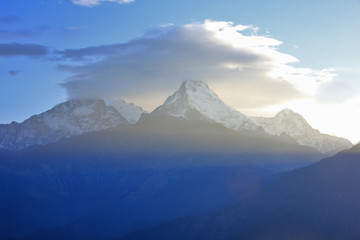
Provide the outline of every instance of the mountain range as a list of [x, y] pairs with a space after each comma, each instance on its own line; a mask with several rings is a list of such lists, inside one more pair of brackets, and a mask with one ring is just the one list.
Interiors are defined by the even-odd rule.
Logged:
[[105, 100], [92, 99], [88, 100], [71, 100], [57, 105], [53, 108], [43, 113], [33, 116], [21, 123], [13, 122], [9, 124], [0, 124], [0, 148], [11, 150], [21, 150], [27, 147], [35, 145], [43, 145], [56, 142], [62, 139], [80, 135], [85, 133], [103, 130], [119, 125], [126, 125], [133, 122], [140, 117], [139, 113], [142, 109], [132, 104], [130, 105], [122, 101], [117, 101], [116, 107], [106, 105]]
[[[324, 134], [312, 128], [302, 116], [290, 110], [283, 110], [273, 118], [249, 117], [224, 103], [204, 82], [190, 80], [183, 82], [178, 90], [166, 99], [164, 103], [153, 111], [150, 115], [167, 115], [197, 121], [218, 123], [230, 129], [237, 131], [246, 131], [252, 134], [287, 135], [300, 145], [309, 146], [324, 154], [330, 155], [342, 150], [350, 148], [352, 144], [348, 140]], [[89, 132], [99, 131], [120, 125], [135, 124], [144, 115], [149, 114], [137, 105], [127, 103], [121, 99], [103, 100], [92, 99], [88, 100], [72, 100], [59, 104], [49, 111], [33, 116], [21, 123], [0, 124], [0, 148], [17, 151], [35, 145], [43, 145], [56, 142], [62, 139], [80, 135]]]

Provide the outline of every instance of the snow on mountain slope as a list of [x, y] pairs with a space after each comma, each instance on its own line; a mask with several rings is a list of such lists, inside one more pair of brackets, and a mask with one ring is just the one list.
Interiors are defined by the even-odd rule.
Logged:
[[132, 103], [128, 103], [123, 100], [124, 99], [118, 98], [120, 99], [105, 99], [105, 101], [108, 106], [112, 106], [116, 108], [123, 117], [131, 124], [133, 124], [137, 122], [142, 114], [145, 113], [147, 113], [147, 111], [143, 110], [141, 107], [136, 105]]
[[128, 123], [114, 107], [106, 106], [104, 100], [72, 100], [57, 105], [52, 109], [38, 115], [33, 116], [21, 123], [13, 122], [10, 124], [0, 124], [0, 147], [10, 150], [20, 150], [32, 145], [42, 145], [55, 142], [63, 138], [79, 135], [87, 132], [98, 131], [119, 125]]
[[160, 106], [152, 112], [155, 114], [161, 113], [193, 120], [204, 120], [219, 123], [230, 129], [239, 130], [243, 129], [252, 130], [262, 130], [258, 126], [251, 121], [248, 117], [227, 105], [219, 99], [219, 98], [207, 85], [207, 84], [201, 81], [188, 80], [183, 82], [178, 90], [174, 94], [167, 98], [163, 105]]
[[250, 119], [265, 130], [265, 132], [271, 135], [276, 135], [278, 136], [284, 133], [295, 139], [299, 144], [312, 147], [324, 154], [333, 154], [338, 152], [342, 150], [348, 149], [352, 147], [352, 143], [346, 139], [328, 135], [320, 133], [318, 130], [313, 129], [301, 115], [288, 109], [285, 109], [280, 112], [273, 118], [255, 117], [251, 117]]

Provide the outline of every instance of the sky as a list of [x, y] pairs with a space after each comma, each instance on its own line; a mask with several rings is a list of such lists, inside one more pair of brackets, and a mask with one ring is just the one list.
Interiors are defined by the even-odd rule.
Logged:
[[303, 115], [313, 127], [325, 133], [347, 138], [354, 143], [360, 142], [360, 60], [360, 28], [360, 0], [299, 1], [235, 0], [214, 1], [176, 0], [171, 1], [157, 0], [0, 0], [0, 123], [20, 122], [33, 115], [47, 110], [59, 103], [72, 98], [121, 98], [134, 103], [150, 111], [159, 105], [178, 88], [181, 82], [188, 79], [203, 80], [229, 105], [248, 115], [257, 116], [273, 116], [284, 108], [289, 108]]

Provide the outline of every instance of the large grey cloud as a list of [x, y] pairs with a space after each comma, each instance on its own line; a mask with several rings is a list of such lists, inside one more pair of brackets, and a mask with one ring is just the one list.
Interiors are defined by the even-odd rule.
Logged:
[[4, 44], [0, 44], [0, 57], [24, 56], [31, 57], [39, 57], [44, 56], [48, 54], [48, 48], [45, 46], [40, 45], [36, 44], [30, 44], [10, 43], [2, 43]]
[[295, 68], [287, 64], [297, 61], [294, 57], [280, 52], [276, 48], [281, 42], [268, 37], [254, 35], [254, 31], [248, 35], [242, 34], [243, 30], [251, 30], [251, 27], [241, 26], [235, 26], [230, 23], [208, 21], [204, 23], [198, 23], [181, 26], [155, 29], [138, 38], [125, 43], [79, 49], [70, 49], [57, 52], [62, 58], [74, 61], [80, 61], [81, 65], [60, 65], [59, 69], [69, 71], [73, 74], [62, 85], [66, 90], [70, 98], [103, 97], [101, 98], [122, 97], [140, 99], [149, 106], [149, 102], [153, 101], [153, 107], [160, 103], [158, 98], [152, 97], [146, 99], [140, 96], [145, 94], [150, 97], [152, 93], [159, 94], [163, 97], [170, 94], [183, 80], [190, 79], [202, 80], [215, 87], [215, 91], [228, 102], [235, 107], [241, 108], [260, 107], [274, 104], [306, 96], [306, 91], [301, 91], [298, 85], [302, 82], [297, 80], [301, 74], [307, 82], [320, 82], [315, 73], [308, 69]]

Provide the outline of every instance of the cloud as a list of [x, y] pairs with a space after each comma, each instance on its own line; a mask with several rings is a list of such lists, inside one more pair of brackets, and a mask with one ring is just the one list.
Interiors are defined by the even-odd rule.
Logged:
[[17, 22], [19, 20], [16, 16], [12, 15], [7, 15], [9, 16], [0, 16], [0, 23], [8, 24], [11, 23]]
[[327, 83], [322, 86], [317, 93], [316, 97], [320, 102], [327, 103], [336, 103], [343, 102], [348, 99], [350, 99], [357, 95], [358, 95], [358, 91], [355, 87], [348, 83], [344, 81], [335, 80]]
[[4, 40], [4, 39], [8, 40], [12, 40], [20, 38], [30, 38], [34, 37], [39, 36], [45, 33], [53, 30], [57, 30], [56, 28], [52, 28], [47, 26], [40, 26], [38, 27], [26, 29], [9, 30], [7, 29], [0, 29], [0, 39]]
[[135, 1], [133, 0], [72, 0], [73, 3], [77, 5], [88, 7], [93, 7], [102, 4], [104, 2], [115, 2], [121, 4], [126, 3], [130, 3]]
[[[165, 97], [177, 88], [181, 81], [188, 79], [205, 80], [226, 102], [237, 108], [244, 108], [261, 107], [279, 103], [293, 99], [311, 97], [315, 95], [319, 86], [333, 80], [333, 72], [327, 69], [318, 71], [307, 68], [298, 68], [294, 66], [298, 61], [295, 57], [281, 52], [277, 49], [283, 42], [273, 38], [257, 35], [257, 28], [251, 26], [235, 25], [230, 22], [217, 22], [208, 20], [203, 23], [196, 23], [180, 26], [161, 27], [150, 31], [140, 37], [124, 43], [78, 49], [69, 49], [57, 52], [61, 57], [76, 63], [58, 66], [60, 70], [68, 71], [72, 74], [62, 85], [66, 90], [70, 98], [97, 97], [108, 98], [121, 96], [130, 99], [140, 99], [143, 94], [155, 93]], [[142, 98], [140, 104], [154, 107], [162, 102]]]
[[65, 60], [67, 59], [75, 61], [88, 61], [93, 59], [94, 60], [115, 54], [122, 48], [123, 44], [116, 44], [112, 45], [108, 45], [92, 47], [85, 48], [79, 49], [69, 49], [55, 52]]
[[8, 74], [12, 76], [15, 76], [21, 71], [17, 70], [10, 70], [9, 69]]
[[74, 25], [70, 26], [69, 25], [66, 29], [73, 32], [76, 31], [80, 30], [84, 28], [84, 26]]
[[0, 44], [0, 57], [24, 56], [31, 57], [38, 57], [45, 56], [48, 52], [48, 48], [44, 46], [35, 44], [24, 44], [14, 43], [10, 43], [8, 44]]
[[37, 33], [31, 30], [27, 30], [13, 31], [2, 29], [0, 29], [0, 38], [5, 39], [25, 38], [27, 38], [32, 37], [36, 35], [37, 35]]

